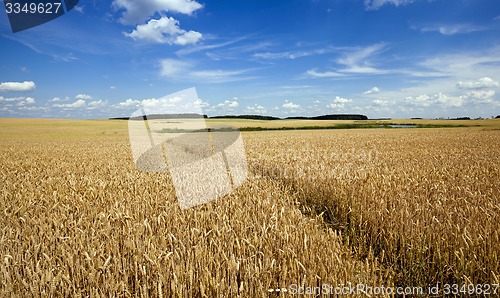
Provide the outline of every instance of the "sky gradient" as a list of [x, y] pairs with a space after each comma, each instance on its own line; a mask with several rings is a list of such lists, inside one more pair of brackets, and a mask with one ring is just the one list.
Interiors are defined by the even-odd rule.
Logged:
[[0, 6], [0, 117], [106, 118], [128, 116], [142, 104], [190, 87], [196, 87], [203, 111], [209, 115], [244, 114], [259, 114], [283, 117], [347, 113], [364, 114], [371, 118], [389, 117], [393, 118], [488, 117], [500, 115], [500, 0], [357, 0], [218, 1], [154, 0], [124, 0], [102, 1], [81, 0], [77, 7], [53, 21], [25, 31], [12, 33], [4, 7]]

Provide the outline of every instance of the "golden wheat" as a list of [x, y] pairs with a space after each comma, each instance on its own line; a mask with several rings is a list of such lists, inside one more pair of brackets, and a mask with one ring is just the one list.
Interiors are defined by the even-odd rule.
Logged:
[[180, 210], [170, 178], [166, 173], [144, 173], [136, 170], [133, 164], [125, 128], [112, 123], [110, 128], [85, 122], [58, 122], [53, 126], [35, 125], [27, 120], [21, 128], [4, 122], [0, 130], [3, 142], [0, 152], [1, 169], [0, 176], [0, 257], [0, 296], [34, 296], [217, 297], [268, 297], [270, 289], [286, 288], [293, 284], [315, 287], [324, 284], [360, 283], [374, 285], [391, 284], [389, 271], [382, 269], [374, 259], [357, 260], [343, 243], [337, 232], [326, 227], [321, 218], [304, 215], [298, 207], [297, 198], [290, 187], [269, 179], [251, 179], [232, 194], [196, 208]]
[[245, 297], [265, 297], [278, 294], [274, 289], [290, 289], [291, 284], [316, 288], [323, 285], [362, 284], [374, 286], [424, 286], [437, 283], [499, 283], [499, 194], [500, 137], [498, 130], [478, 128], [252, 132], [243, 134], [251, 173], [248, 181], [232, 194], [195, 208], [180, 210], [171, 178], [167, 173], [143, 173], [134, 168], [125, 122], [100, 121], [0, 120], [0, 211], [0, 296]]
[[255, 133], [255, 138], [247, 138], [248, 147], [253, 148], [253, 166], [260, 175], [279, 179], [296, 190], [303, 204], [315, 207], [335, 229], [343, 232], [345, 242], [362, 258], [373, 252], [388, 267], [396, 272], [395, 281], [398, 285], [454, 284], [498, 284], [500, 269], [500, 231], [500, 204], [498, 195], [500, 191], [500, 135], [497, 130], [469, 129], [368, 130], [346, 131], [311, 131], [307, 133]]

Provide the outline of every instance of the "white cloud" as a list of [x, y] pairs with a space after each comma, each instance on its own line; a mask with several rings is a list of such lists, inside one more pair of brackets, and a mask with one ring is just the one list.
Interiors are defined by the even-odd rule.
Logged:
[[86, 103], [85, 100], [81, 99], [78, 99], [78, 100], [72, 103], [66, 104], [54, 104], [53, 107], [55, 107], [65, 109], [72, 109], [84, 107]]
[[171, 59], [164, 59], [160, 61], [160, 68], [161, 68], [160, 72], [161, 76], [168, 78], [172, 78], [179, 74], [180, 73], [185, 73], [191, 66], [191, 64], [187, 62], [179, 60]]
[[[462, 34], [485, 30], [485, 28], [483, 27], [471, 24], [451, 24], [449, 25], [428, 25], [420, 27], [419, 30], [422, 32], [438, 32], [443, 35], [449, 35]], [[418, 29], [418, 27], [413, 27], [414, 29]]]
[[319, 72], [315, 69], [312, 69], [305, 72], [309, 75], [313, 77], [321, 77], [319, 78], [328, 77], [342, 77], [346, 75], [336, 72]]
[[380, 89], [378, 87], [374, 86], [374, 87], [369, 90], [368, 90], [364, 92], [362, 93], [366, 95], [377, 93], [381, 92], [380, 91]]
[[117, 106], [119, 108], [126, 108], [139, 107], [140, 105], [140, 101], [136, 100], [128, 99], [126, 101], [118, 103]]
[[76, 99], [89, 100], [93, 98], [89, 95], [85, 94], [79, 94], [75, 96]]
[[419, 106], [428, 107], [433, 104], [433, 100], [432, 102], [431, 99], [428, 95], [418, 95], [420, 96], [412, 97], [410, 96], [405, 98], [405, 102], [406, 102], [412, 105]]
[[281, 106], [286, 109], [293, 110], [300, 109], [301, 106], [298, 104], [294, 104], [293, 102], [289, 102], [287, 99], [284, 104]]
[[84, 10], [85, 6], [76, 6], [75, 5], [74, 10], [80, 13], [81, 14], [85, 13], [84, 12]]
[[194, 104], [195, 104], [195, 106], [202, 108], [206, 108], [210, 106], [210, 104], [206, 101], [201, 100], [203, 99], [197, 99]]
[[61, 102], [70, 100], [70, 98], [66, 97], [63, 99], [62, 99], [58, 97], [55, 97], [51, 99], [50, 98], [49, 102]]
[[157, 12], [165, 12], [178, 13], [190, 15], [195, 11], [202, 8], [204, 6], [196, 1], [188, 0], [143, 0], [139, 1], [135, 0], [114, 0], [112, 3], [113, 8], [117, 10], [125, 10], [120, 19], [120, 22], [127, 24], [137, 24], [142, 22], [154, 15]]
[[219, 83], [237, 81], [252, 79], [254, 77], [244, 77], [240, 75], [248, 72], [252, 70], [252, 69], [227, 70], [214, 69], [216, 70], [205, 70], [193, 71], [188, 74], [193, 79], [198, 81], [201, 80], [208, 82]]
[[35, 102], [35, 99], [31, 97], [17, 97], [7, 98], [0, 96], [0, 102], [10, 102], [12, 103], [17, 102], [19, 106], [22, 105], [27, 104], [31, 104]]
[[468, 99], [475, 103], [485, 103], [487, 104], [496, 103], [495, 99], [494, 98], [495, 94], [495, 90], [475, 90], [467, 93], [466, 96]]
[[333, 109], [340, 110], [344, 110], [345, 108], [345, 104], [348, 103], [352, 102], [352, 99], [343, 98], [338, 96], [336, 96], [334, 100], [329, 104], [327, 106], [328, 108]]
[[335, 103], [347, 103], [352, 102], [352, 99], [343, 98], [338, 96], [336, 96], [336, 98], [332, 101]]
[[320, 55], [329, 53], [337, 51], [339, 49], [333, 48], [323, 48], [308, 50], [296, 51], [292, 52], [288, 51], [282, 52], [262, 52], [253, 54], [253, 57], [257, 58], [268, 59], [289, 59], [293, 60], [294, 59], [316, 55]]
[[254, 69], [222, 70], [218, 69], [212, 70], [194, 70], [194, 65], [190, 62], [174, 59], [164, 59], [160, 61], [160, 75], [165, 78], [170, 79], [182, 79], [188, 81], [200, 82], [201, 81], [213, 83], [220, 83], [238, 81], [251, 79], [254, 77], [244, 77], [242, 75], [253, 70]]
[[344, 66], [344, 69], [341, 70], [342, 72], [357, 73], [380, 74], [387, 73], [387, 71], [373, 68], [371, 63], [370, 58], [377, 55], [381, 53], [387, 49], [386, 43], [377, 43], [369, 46], [347, 51], [341, 58], [337, 59], [337, 63]]
[[247, 106], [245, 110], [247, 113], [256, 114], [263, 114], [267, 113], [267, 109], [264, 107], [260, 105], [254, 104], [256, 105], [251, 106]]
[[93, 101], [89, 103], [87, 108], [88, 110], [92, 110], [98, 108], [102, 108], [106, 106], [106, 102], [105, 102], [101, 100], [96, 100], [98, 101]]
[[36, 88], [36, 84], [32, 81], [26, 81], [22, 82], [4, 82], [0, 83], [0, 91], [8, 92], [15, 91], [30, 91]]
[[373, 103], [378, 106], [387, 106], [391, 104], [391, 103], [393, 103], [388, 100], [379, 99], [375, 99], [374, 101], [373, 99]]
[[433, 99], [438, 103], [444, 106], [453, 107], [462, 107], [466, 103], [466, 99], [462, 96], [449, 96], [440, 92], [438, 94], [433, 96]]
[[147, 24], [138, 25], [131, 33], [123, 33], [127, 36], [135, 40], [142, 40], [146, 42], [154, 43], [171, 44], [184, 45], [197, 43], [202, 37], [201, 33], [194, 31], [187, 32], [179, 27], [179, 21], [178, 21], [171, 17], [162, 17], [159, 19], [150, 19]]
[[235, 110], [238, 106], [239, 108], [239, 103], [235, 100], [233, 98], [232, 102], [231, 100], [227, 100], [222, 103], [219, 104], [215, 107], [226, 110], [231, 111]]
[[336, 77], [355, 74], [387, 74], [395, 71], [378, 69], [374, 66], [371, 58], [387, 50], [387, 45], [384, 43], [378, 43], [365, 47], [361, 47], [344, 49], [342, 56], [335, 61], [341, 67], [335, 71], [319, 72], [315, 69], [308, 70], [307, 74], [314, 77]]
[[366, 10], [376, 10], [380, 9], [383, 5], [387, 4], [391, 4], [397, 7], [398, 6], [405, 5], [414, 2], [414, 0], [365, 0], [364, 2]]
[[456, 86], [460, 89], [476, 89], [487, 88], [498, 87], [499, 85], [500, 84], [489, 77], [483, 77], [475, 81], [467, 81], [465, 82], [459, 81]]
[[190, 30], [191, 31], [189, 31], [177, 36], [174, 42], [175, 44], [184, 46], [182, 45], [194, 44], [198, 42], [202, 37], [202, 34], [198, 32]]
[[409, 96], [405, 98], [405, 102], [415, 106], [424, 107], [429, 107], [433, 105], [438, 104], [447, 107], [462, 107], [466, 102], [466, 96], [450, 96], [440, 92], [431, 96], [425, 94], [414, 97]]

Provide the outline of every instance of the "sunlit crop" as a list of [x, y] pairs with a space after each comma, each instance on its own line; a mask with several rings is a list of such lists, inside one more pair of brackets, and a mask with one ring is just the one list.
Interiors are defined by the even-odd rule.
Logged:
[[0, 120], [0, 176], [0, 296], [79, 296], [188, 297], [268, 297], [277, 293], [271, 289], [291, 288], [291, 284], [312, 287], [347, 284], [426, 286], [433, 283], [500, 283], [499, 236], [500, 204], [498, 200], [500, 171], [500, 131], [477, 128], [416, 129], [386, 129], [256, 132], [243, 132], [250, 174], [249, 179], [233, 193], [204, 205], [185, 210], [179, 208], [169, 173], [145, 173], [137, 170], [132, 160], [125, 122], [97, 121]]

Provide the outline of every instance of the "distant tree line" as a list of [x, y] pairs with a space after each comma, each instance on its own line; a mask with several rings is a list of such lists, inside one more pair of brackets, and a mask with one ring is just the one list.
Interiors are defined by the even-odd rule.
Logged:
[[329, 114], [331, 115], [327, 115], [308, 117], [288, 117], [284, 119], [292, 119], [313, 120], [368, 120], [368, 117], [364, 115], [356, 114]]
[[208, 116], [204, 114], [188, 113], [183, 113], [181, 114], [155, 114], [132, 117], [124, 117], [108, 118], [111, 120], [142, 120], [145, 118], [149, 120], [160, 119], [197, 119], [202, 118], [219, 119], [223, 118], [236, 119], [265, 120], [278, 120], [282, 119], [297, 120], [368, 120], [368, 117], [364, 115], [354, 114], [334, 114], [318, 116], [308, 117], [302, 116], [282, 118], [272, 116], [254, 115], [229, 115], [208, 117]]
[[254, 115], [227, 115], [223, 116], [213, 116], [208, 118], [213, 119], [224, 118], [237, 119], [242, 119], [261, 120], [280, 120], [280, 118], [272, 116]]
[[204, 114], [188, 113], [179, 113], [177, 114], [156, 114], [144, 115], [132, 117], [124, 117], [108, 118], [111, 120], [144, 120], [144, 118], [149, 119], [147, 120], [162, 119], [191, 119], [208, 118], [208, 116]]

